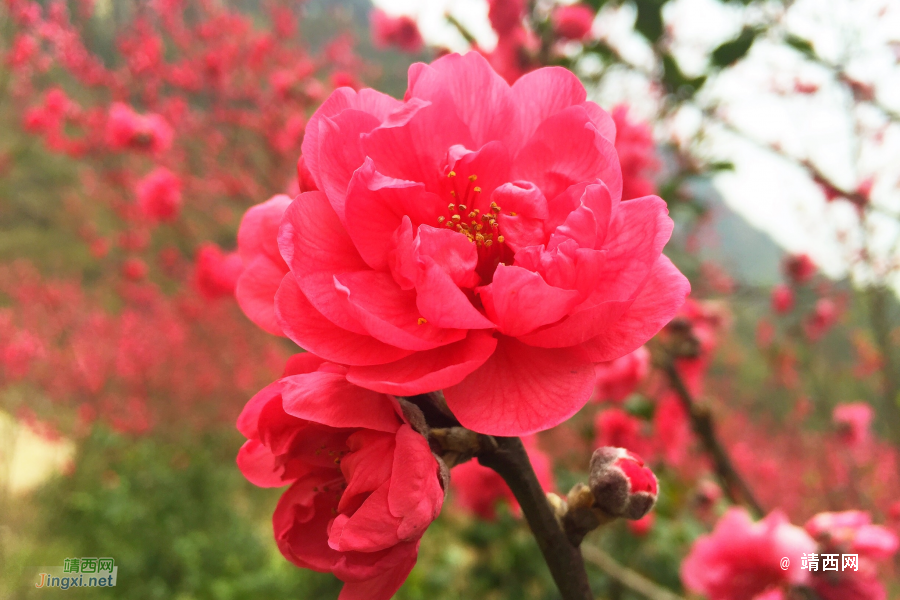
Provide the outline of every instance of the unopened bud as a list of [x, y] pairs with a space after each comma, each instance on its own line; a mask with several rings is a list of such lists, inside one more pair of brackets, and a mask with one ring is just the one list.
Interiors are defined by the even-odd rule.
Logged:
[[642, 518], [651, 510], [656, 501], [658, 493], [658, 482], [651, 470], [645, 467], [642, 459], [637, 455], [622, 448], [603, 447], [596, 450], [591, 459], [589, 483], [596, 505], [610, 515], [635, 520]]

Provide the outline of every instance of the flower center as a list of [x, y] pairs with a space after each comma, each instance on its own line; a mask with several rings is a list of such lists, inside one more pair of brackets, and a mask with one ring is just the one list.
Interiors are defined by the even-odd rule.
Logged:
[[[459, 186], [455, 185], [449, 194], [458, 202], [451, 202], [448, 206], [448, 216], [438, 216], [438, 222], [453, 230], [465, 235], [470, 242], [475, 243], [478, 248], [490, 249], [495, 243], [502, 244], [505, 238], [499, 234], [499, 225], [497, 221], [501, 209], [495, 202], [491, 202], [489, 210], [482, 214], [481, 210], [474, 207], [482, 191], [480, 187], [472, 184], [477, 180], [477, 175], [472, 174], [467, 177], [467, 183], [465, 189], [460, 192]], [[447, 175], [451, 180], [458, 175], [452, 170]]]

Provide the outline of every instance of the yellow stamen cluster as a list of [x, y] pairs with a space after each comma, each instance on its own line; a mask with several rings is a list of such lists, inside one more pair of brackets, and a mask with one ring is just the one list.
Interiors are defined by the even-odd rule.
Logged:
[[[495, 242], [503, 244], [504, 240], [503, 236], [498, 235], [499, 224], [497, 222], [501, 209], [495, 202], [491, 202], [489, 213], [481, 214], [480, 208], [469, 211], [465, 204], [450, 203], [448, 207], [449, 217], [439, 216], [437, 222], [465, 235], [468, 239], [479, 247], [490, 248]], [[472, 188], [467, 187], [463, 198], [470, 198], [470, 192], [479, 195], [482, 191], [481, 187], [476, 186]], [[471, 183], [477, 180], [477, 175], [468, 175], [468, 179]], [[447, 176], [452, 179], [457, 175], [454, 171], [450, 171]], [[453, 190], [449, 192], [454, 198], [458, 197], [457, 192]]]

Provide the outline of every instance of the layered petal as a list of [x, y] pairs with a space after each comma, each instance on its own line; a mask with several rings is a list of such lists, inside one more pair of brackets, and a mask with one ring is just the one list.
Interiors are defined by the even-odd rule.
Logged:
[[406, 540], [418, 539], [429, 525], [439, 514], [443, 503], [444, 493], [439, 480], [439, 467], [429, 448], [427, 440], [408, 425], [402, 425], [396, 435], [396, 449], [394, 455], [393, 472], [398, 475], [392, 478], [388, 496], [388, 505], [390, 513], [402, 519], [397, 531], [398, 538]]
[[298, 286], [295, 278], [291, 273], [284, 277], [275, 299], [275, 310], [277, 319], [286, 336], [305, 349], [329, 360], [348, 365], [372, 365], [388, 363], [412, 354], [412, 351], [385, 344], [368, 335], [361, 335], [342, 329], [326, 318], [310, 304]]
[[324, 118], [334, 117], [349, 109], [355, 109], [372, 115], [381, 121], [385, 120], [389, 114], [399, 108], [401, 103], [395, 99], [391, 97], [371, 89], [364, 89], [357, 92], [350, 88], [339, 88], [323, 103], [310, 119], [306, 127], [302, 147], [305, 164], [314, 180], [318, 189], [322, 189], [322, 184], [319, 178], [319, 121]]
[[448, 405], [463, 426], [490, 435], [523, 435], [546, 429], [562, 422], [579, 410], [589, 399], [593, 386], [594, 368], [586, 353], [577, 348], [546, 350], [525, 345], [513, 338], [500, 336], [497, 348], [488, 361], [459, 384], [444, 390]]
[[516, 157], [513, 164], [512, 178], [529, 180], [541, 188], [546, 197], [554, 197], [575, 183], [600, 179], [607, 185], [613, 198], [621, 198], [622, 176], [614, 145], [600, 134], [583, 107], [572, 106], [557, 113], [541, 123]]
[[651, 273], [640, 292], [628, 309], [603, 332], [582, 345], [594, 362], [613, 360], [637, 349], [652, 337], [673, 318], [690, 292], [690, 283], [664, 254], [657, 261]]
[[493, 281], [490, 285], [479, 289], [486, 311], [502, 333], [515, 337], [531, 332], [541, 326], [556, 322], [568, 314], [578, 301], [578, 293], [573, 290], [567, 290], [548, 285], [539, 274], [517, 266], [508, 266], [500, 264], [495, 272]]
[[238, 232], [238, 252], [243, 263], [244, 269], [237, 282], [235, 292], [236, 298], [242, 310], [253, 322], [268, 332], [277, 335], [283, 335], [274, 314], [274, 296], [288, 267], [280, 255], [277, 238], [278, 229], [284, 213], [291, 202], [290, 196], [276, 195], [267, 201], [250, 208], [243, 217]]
[[447, 102], [433, 103], [415, 98], [411, 98], [381, 126], [369, 133], [362, 136], [363, 147], [367, 156], [372, 158], [378, 171], [390, 177], [424, 183], [427, 190], [439, 190], [439, 181], [444, 175], [442, 168], [449, 148], [457, 144], [472, 149], [473, 141], [467, 127], [457, 116], [453, 106]]
[[356, 110], [346, 110], [333, 118], [323, 117], [318, 123], [319, 135], [318, 187], [327, 197], [339, 217], [343, 222], [346, 194], [352, 175], [362, 164], [366, 157], [361, 140], [361, 136], [368, 133], [380, 125], [380, 120], [368, 113]]
[[346, 379], [357, 385], [383, 393], [406, 396], [427, 393], [455, 385], [487, 361], [497, 346], [497, 341], [489, 332], [471, 331], [465, 339], [430, 351], [418, 353], [414, 355], [388, 364], [349, 368]]
[[366, 331], [349, 309], [334, 284], [334, 276], [367, 268], [339, 220], [336, 213], [323, 192], [308, 192], [298, 196], [286, 211], [278, 235], [280, 249], [305, 297], [325, 318], [345, 330], [364, 335]]
[[390, 345], [413, 351], [429, 350], [465, 338], [466, 331], [462, 329], [444, 329], [431, 324], [420, 314], [416, 304], [416, 294], [411, 291], [402, 290], [389, 274], [371, 271], [359, 271], [334, 276], [335, 286], [343, 295], [351, 312], [372, 337]]
[[418, 63], [410, 67], [408, 96], [433, 101], [442, 94], [448, 95], [457, 115], [467, 125], [476, 148], [492, 141], [501, 140], [514, 148], [519, 137], [516, 127], [517, 104], [509, 85], [490, 66], [482, 55], [475, 51], [464, 55], [452, 54], [441, 57], [429, 65]]
[[265, 331], [274, 335], [284, 335], [275, 315], [275, 296], [287, 270], [282, 265], [266, 256], [259, 256], [247, 265], [238, 279], [235, 290], [235, 297], [241, 309], [250, 320]]
[[[337, 428], [363, 427], [374, 431], [395, 432], [400, 425], [400, 421], [390, 400], [384, 395], [361, 388], [348, 382], [343, 374], [326, 372], [315, 372], [290, 376], [281, 380], [283, 408], [286, 413], [295, 417]], [[354, 407], [352, 411], [345, 410], [349, 404]]]
[[392, 238], [393, 233], [400, 225], [405, 215], [414, 227], [422, 223], [437, 224], [439, 216], [446, 211], [440, 207], [441, 202], [436, 195], [426, 191], [423, 184], [384, 176], [377, 172], [373, 161], [367, 158], [362, 166], [354, 173], [350, 186], [346, 208], [346, 222], [347, 232], [359, 253], [373, 270], [382, 270], [387, 266], [390, 253], [397, 244]]

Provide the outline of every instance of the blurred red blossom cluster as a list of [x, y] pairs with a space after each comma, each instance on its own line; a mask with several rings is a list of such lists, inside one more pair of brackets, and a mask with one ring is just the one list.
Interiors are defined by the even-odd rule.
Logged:
[[[152, 426], [235, 416], [239, 399], [280, 368], [282, 345], [257, 334], [232, 303], [217, 300], [232, 297], [245, 261], [215, 243], [231, 239], [243, 208], [276, 191], [297, 192], [293, 172], [308, 116], [336, 85], [359, 86], [358, 77], [367, 67], [353, 52], [350, 34], [340, 33], [313, 54], [299, 36], [301, 10], [290, 3], [265, 3], [265, 21], [216, 2], [159, 2], [131, 4], [123, 13], [101, 16], [92, 3], [39, 2], [9, 0], [5, 6], [15, 25], [15, 36], [4, 58], [10, 70], [8, 93], [25, 135], [41, 139], [45, 151], [68, 159], [73, 182], [60, 191], [66, 225], [89, 250], [91, 266], [104, 276], [87, 284], [76, 278], [48, 279], [19, 264], [3, 267], [2, 376], [5, 381], [31, 384], [47, 397], [29, 403], [31, 413], [72, 427], [72, 415], [56, 410], [61, 403], [71, 407], [84, 423], [100, 417], [120, 430], [145, 431]], [[99, 39], [92, 21], [105, 18], [111, 27]], [[105, 57], [104, 41], [115, 45], [115, 61]]]
[[[10, 0], [9, 9], [17, 23], [17, 38], [6, 59], [12, 70], [11, 95], [21, 114], [24, 131], [42, 138], [48, 151], [78, 158], [82, 188], [67, 195], [72, 220], [82, 224], [81, 235], [103, 259], [112, 255], [141, 253], [152, 245], [151, 233], [158, 223], [172, 223], [185, 243], [195, 247], [233, 222], [238, 210], [261, 197], [297, 185], [290, 176], [301, 143], [307, 117], [335, 85], [358, 86], [357, 77], [364, 64], [352, 51], [350, 37], [339, 35], [315, 56], [298, 40], [298, 13], [288, 5], [268, 4], [270, 29], [260, 29], [249, 15], [204, 1], [187, 8], [179, 3], [161, 2], [136, 6], [131, 19], [117, 27], [114, 40], [120, 60], [109, 65], [92, 50], [86, 29], [90, 15], [70, 15], [64, 2], [52, 2], [47, 7], [24, 0]], [[117, 218], [114, 229], [96, 227], [110, 211]], [[60, 79], [62, 73], [68, 84], [44, 88], [48, 74]], [[116, 231], [134, 241], [129, 244], [116, 243]]]
[[284, 359], [283, 349], [254, 334], [253, 327], [241, 318], [232, 302], [209, 303], [189, 288], [174, 296], [164, 294], [154, 285], [121, 281], [113, 293], [99, 294], [84, 289], [76, 280], [47, 280], [25, 263], [0, 267], [0, 294], [12, 301], [0, 311], [0, 384], [24, 386], [28, 391], [28, 402], [13, 409], [68, 433], [83, 433], [96, 419], [124, 433], [147, 433], [156, 426], [200, 428], [234, 419], [248, 394], [279, 370]]
[[822, 600], [883, 600], [887, 597], [885, 588], [878, 579], [878, 563], [893, 557], [900, 544], [897, 535], [884, 527], [871, 524], [870, 514], [861, 511], [831, 512], [818, 513], [802, 528], [792, 525], [782, 512], [773, 512], [759, 522], [754, 522], [745, 510], [733, 507], [720, 519], [712, 533], [698, 539], [682, 566], [682, 579], [690, 591], [704, 594], [710, 600], [786, 600], [792, 588], [810, 589]]

